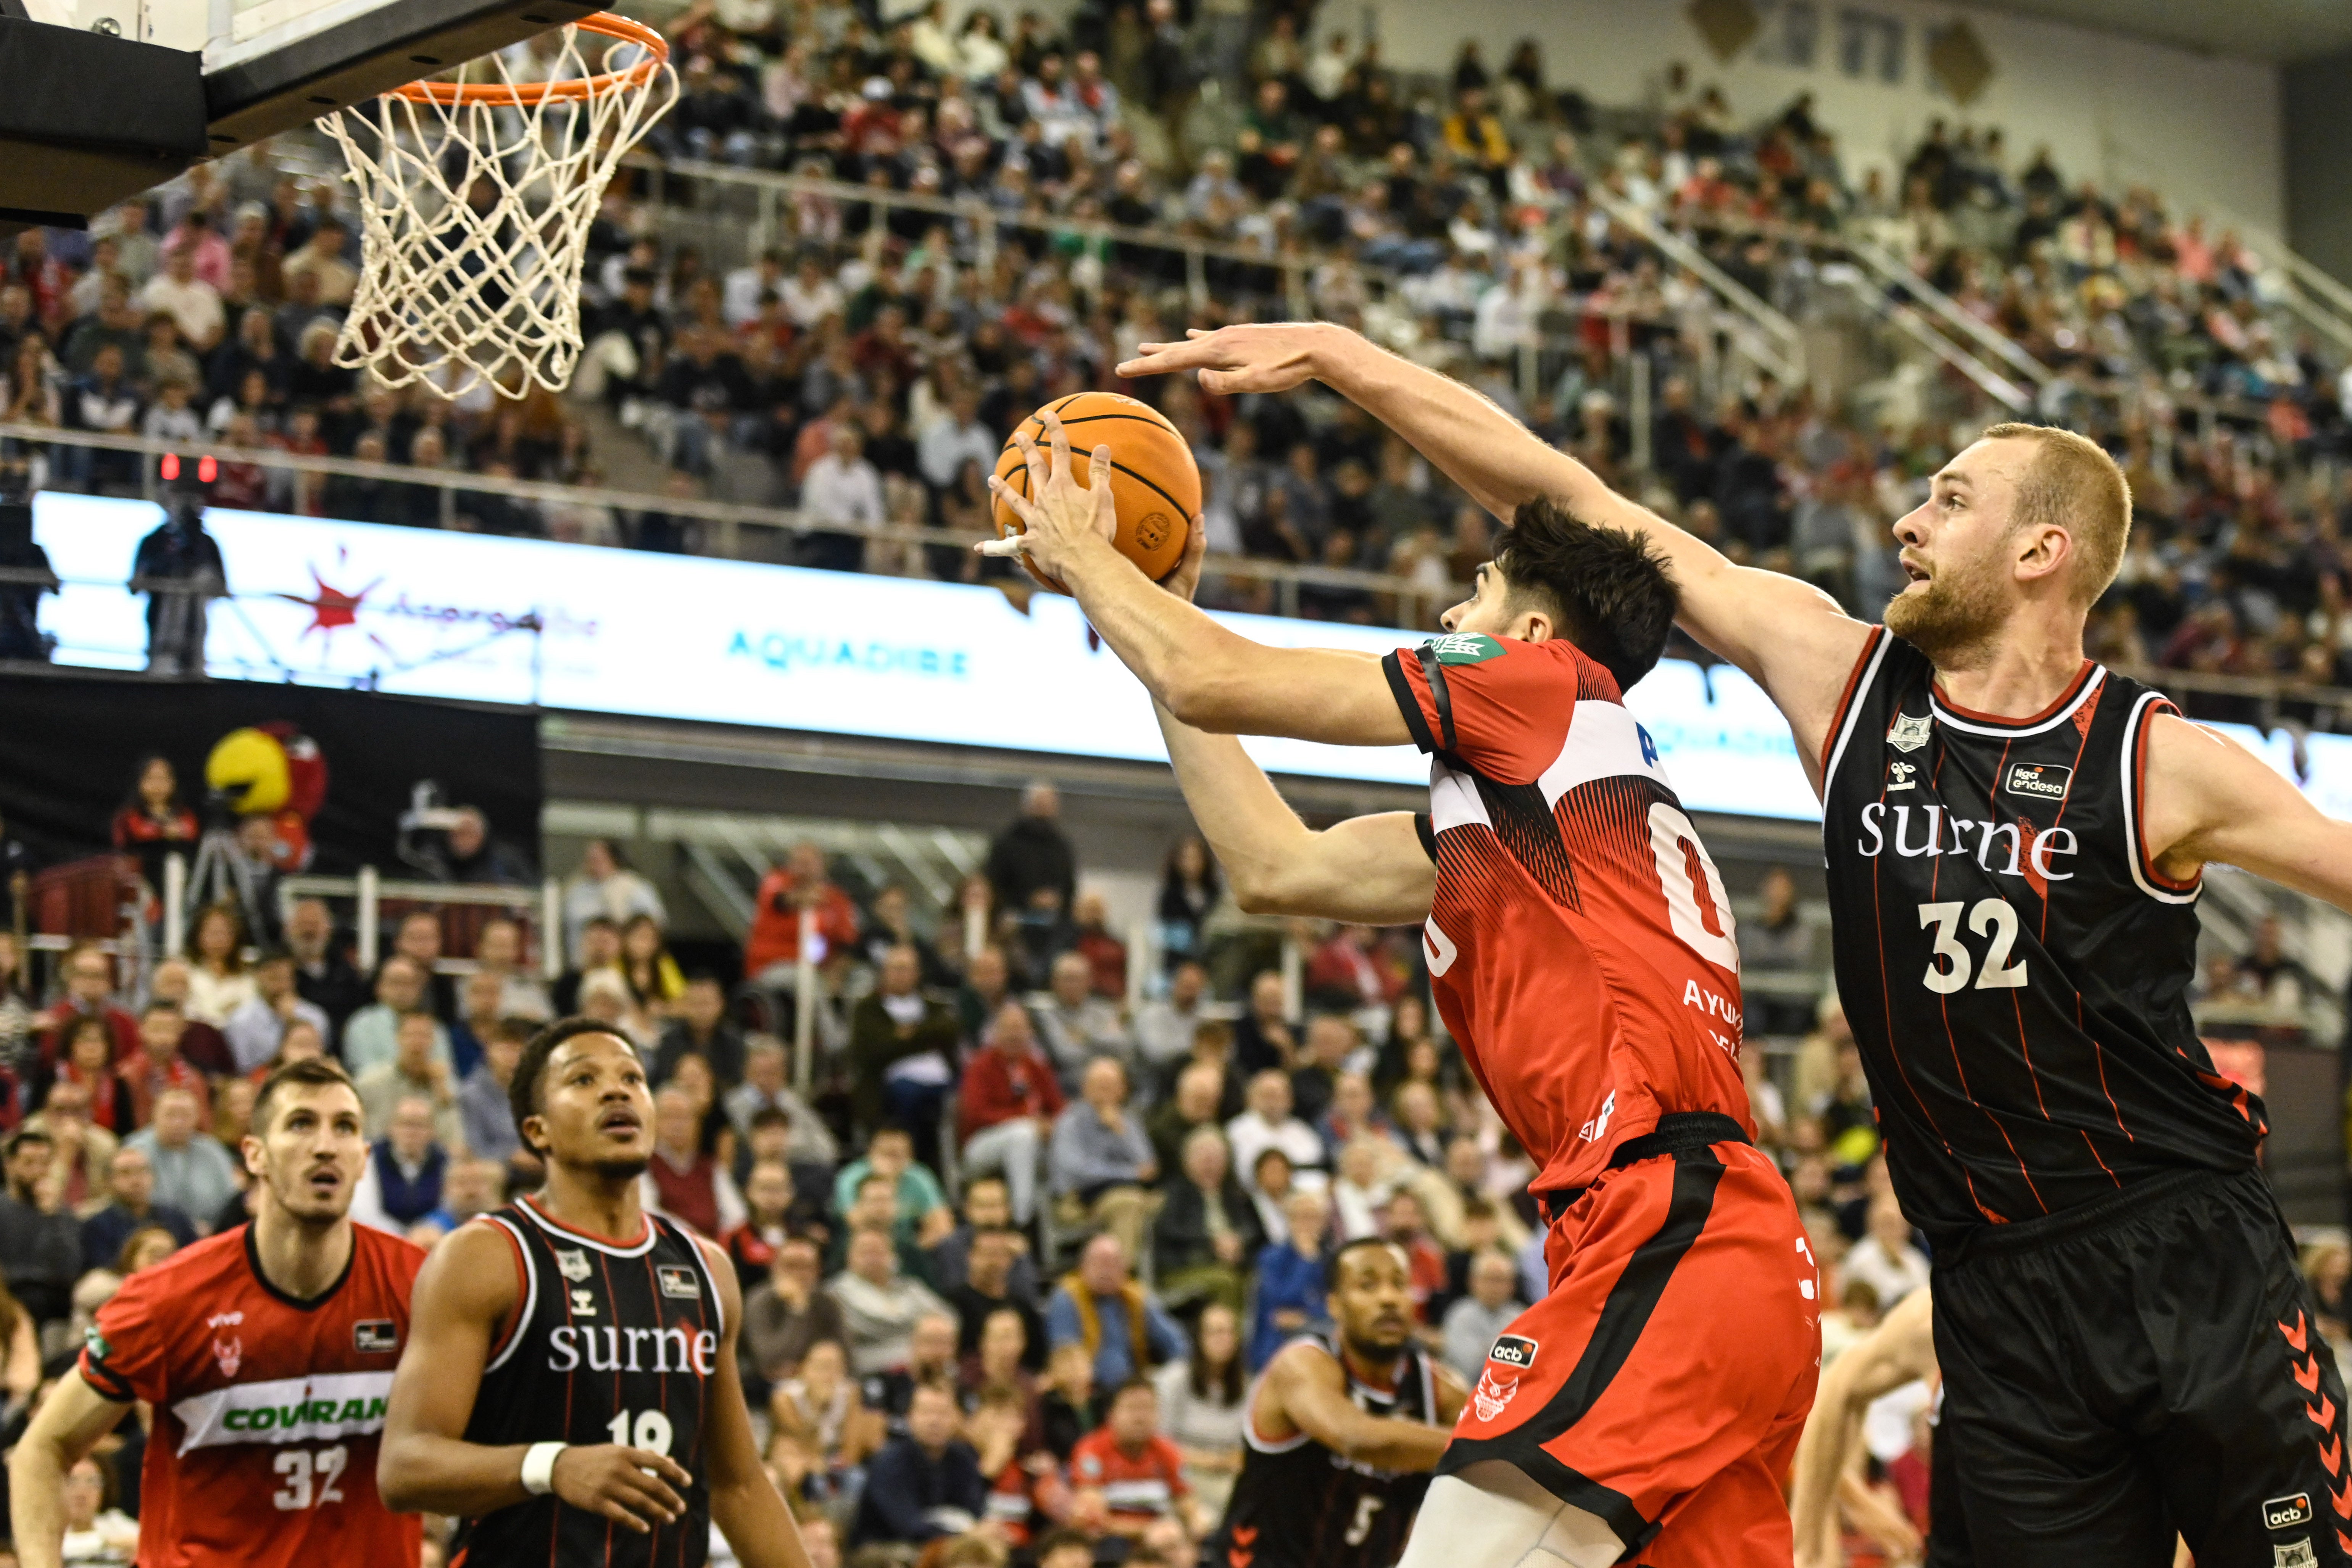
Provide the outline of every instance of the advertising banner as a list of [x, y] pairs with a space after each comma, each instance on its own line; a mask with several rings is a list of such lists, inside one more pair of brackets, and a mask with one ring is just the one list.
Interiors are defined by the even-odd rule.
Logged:
[[[1072, 600], [1038, 594], [1024, 611], [995, 589], [471, 534], [213, 510], [205, 524], [221, 546], [234, 598], [212, 605], [205, 657], [219, 679], [359, 688], [390, 693], [1118, 759], [1165, 757], [1143, 689], [1092, 636]], [[1759, 688], [1736, 670], [1669, 660], [1634, 690], [1627, 704], [1654, 739], [1686, 808], [1805, 819], [1819, 816], [1784, 724]], [[41, 613], [62, 662], [112, 668], [142, 668], [147, 648], [143, 601], [122, 590], [138, 541], [161, 521], [157, 507], [139, 501], [45, 492], [37, 502], [36, 536], [68, 585]], [[1409, 747], [1350, 748], [1254, 738], [1250, 752], [1274, 773], [1414, 784], [1427, 780], [1427, 763]], [[1237, 632], [1263, 644], [1384, 651], [1419, 643], [1423, 634], [1275, 617], [1221, 616]]]

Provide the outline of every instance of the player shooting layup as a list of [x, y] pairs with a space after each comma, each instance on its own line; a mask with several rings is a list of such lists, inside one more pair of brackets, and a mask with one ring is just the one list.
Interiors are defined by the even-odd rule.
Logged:
[[2114, 461], [2085, 438], [2037, 426], [1997, 425], [1935, 475], [1928, 500], [1894, 525], [1910, 582], [1873, 627], [1795, 578], [1741, 567], [1619, 495], [1472, 392], [1325, 325], [1239, 327], [1152, 350], [1122, 374], [1197, 368], [1214, 392], [1276, 391], [1319, 378], [1397, 431], [1499, 517], [1549, 500], [1591, 522], [1635, 531], [1671, 562], [1689, 632], [1761, 683], [1786, 717], [1822, 797], [1840, 990], [1863, 1052], [1898, 1197], [1935, 1245], [1934, 1342], [1947, 1387], [1937, 1442], [1949, 1446], [1963, 1508], [1936, 1520], [1930, 1562], [2021, 1568], [2168, 1564], [2178, 1531], [2201, 1564], [2341, 1564], [2352, 1561], [2352, 1497], [2342, 1384], [2316, 1336], [2293, 1242], [2256, 1168], [2261, 1103], [2213, 1072], [2188, 1010], [2202, 867], [2221, 861], [2352, 909], [2352, 826], [2328, 818], [2252, 753], [2180, 717], [2162, 696], [2084, 658], [2086, 610], [2116, 575], [2129, 529], [2129, 490]]
[[[1754, 1146], [1740, 1070], [1738, 952], [1723, 886], [1643, 732], [1619, 699], [1658, 659], [1675, 610], [1672, 580], [1642, 541], [1541, 503], [1519, 508], [1470, 600], [1445, 614], [1446, 637], [1385, 656], [1259, 647], [1228, 631], [1188, 604], [1204, 542], [1197, 526], [1165, 593], [1111, 547], [1108, 451], [1096, 454], [1102, 489], [1081, 492], [1069, 477], [1067, 435], [1049, 413], [1052, 465], [1030, 444], [1030, 502], [1006, 493], [1026, 523], [1020, 548], [1073, 591], [1092, 624], [1152, 693], [1186, 799], [1245, 908], [1388, 925], [1422, 921], [1435, 1002], [1492, 1102], [1541, 1168], [1534, 1186], [1548, 1214], [1550, 1291], [1499, 1338], [1439, 1464], [1403, 1558], [1405, 1568], [1507, 1568], [1525, 1560], [1599, 1568], [1636, 1552], [1655, 1565], [1787, 1563], [1792, 1546], [1780, 1482], [1812, 1395], [1819, 1354], [1817, 1279], [1787, 1184]], [[1430, 816], [1369, 816], [1309, 834], [1231, 736], [1239, 732], [1366, 745], [1412, 742], [1433, 755]]]
[[460, 1227], [439, 1243], [416, 1282], [414, 1335], [393, 1387], [380, 1468], [383, 1492], [392, 1507], [461, 1517], [451, 1568], [600, 1563], [607, 1568], [698, 1568], [707, 1560], [714, 1520], [746, 1568], [808, 1568], [796, 1529], [756, 1451], [736, 1363], [740, 1291], [727, 1254], [638, 1206], [638, 1184], [652, 1146], [652, 1102], [635, 1049], [604, 1025], [576, 1017], [545, 1028], [526, 1047], [509, 1088], [519, 1136], [548, 1163], [544, 1192]]
[[77, 1370], [61, 1377], [13, 1453], [10, 1489], [16, 1552], [26, 1568], [55, 1568], [65, 1531], [59, 1492], [66, 1473], [141, 1400], [153, 1407], [142, 1469], [140, 1560], [180, 1568], [414, 1568], [420, 1550], [420, 1521], [390, 1514], [376, 1488], [374, 1461], [397, 1355], [406, 1341], [410, 1290], [425, 1254], [406, 1240], [352, 1223], [348, 1213], [368, 1152], [360, 1099], [340, 1066], [316, 1058], [287, 1064], [263, 1081], [241, 1153], [260, 1191], [252, 1222], [201, 1241], [130, 1279], [99, 1313]]

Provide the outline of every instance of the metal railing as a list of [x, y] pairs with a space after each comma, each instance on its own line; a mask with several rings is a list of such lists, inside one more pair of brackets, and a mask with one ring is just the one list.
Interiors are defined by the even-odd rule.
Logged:
[[[663, 514], [709, 523], [700, 553], [732, 559], [748, 557], [746, 529], [793, 539], [811, 534], [840, 535], [884, 542], [965, 551], [974, 542], [970, 535], [948, 529], [817, 520], [793, 509], [488, 476], [469, 472], [209, 444], [196, 444], [0, 421], [0, 437], [45, 446], [131, 454], [144, 458], [212, 456], [228, 464], [247, 464], [274, 471], [390, 482], [436, 492], [443, 527], [457, 520], [458, 496], [483, 495], [557, 507], [602, 509], [618, 513]], [[1203, 578], [1271, 584], [1279, 614], [1296, 615], [1302, 587], [1367, 593], [1395, 602], [1402, 625], [1426, 628], [1443, 608], [1467, 595], [1466, 586], [1450, 583], [1436, 585], [1384, 573], [1273, 561], [1218, 552], [1206, 558]], [[151, 461], [140, 464], [142, 490], [152, 500], [160, 493]], [[33, 581], [18, 574], [0, 581]]]
[[1634, 204], [1612, 193], [1597, 181], [1588, 186], [1587, 196], [1614, 222], [1645, 241], [1701, 281], [1754, 327], [1757, 339], [1750, 352], [1788, 386], [1801, 386], [1806, 379], [1802, 334], [1796, 323], [1727, 273], [1695, 246]]

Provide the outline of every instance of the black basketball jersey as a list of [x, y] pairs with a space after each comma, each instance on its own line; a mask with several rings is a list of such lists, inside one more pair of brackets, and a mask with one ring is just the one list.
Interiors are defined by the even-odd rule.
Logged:
[[[1430, 1476], [1384, 1470], [1339, 1456], [1302, 1432], [1279, 1444], [1262, 1440], [1246, 1415], [1244, 1460], [1214, 1543], [1215, 1562], [1224, 1568], [1389, 1568], [1398, 1561]], [[1433, 1373], [1422, 1350], [1409, 1347], [1399, 1360], [1393, 1389], [1380, 1389], [1357, 1379], [1331, 1339], [1322, 1335], [1305, 1336], [1340, 1361], [1351, 1401], [1370, 1414], [1435, 1424], [1437, 1408]], [[1244, 1409], [1254, 1409], [1257, 1389], [1253, 1384]]]
[[682, 1519], [642, 1535], [547, 1495], [463, 1522], [451, 1558], [462, 1548], [467, 1568], [504, 1568], [507, 1564], [594, 1563], [603, 1568], [698, 1568], [707, 1561], [710, 1522], [702, 1447], [710, 1384], [718, 1370], [723, 1330], [721, 1301], [698, 1245], [679, 1226], [649, 1214], [641, 1237], [625, 1246], [564, 1226], [525, 1198], [481, 1221], [502, 1230], [513, 1246], [520, 1286], [518, 1313], [489, 1357], [464, 1439], [492, 1446], [556, 1441], [583, 1445], [619, 1443], [667, 1454], [693, 1476]]
[[1874, 629], [1831, 728], [1824, 770], [1824, 830], [1838, 990], [1866, 1068], [1894, 1184], [1907, 1215], [1936, 1241], [1956, 1239], [1985, 1225], [2035, 1219], [2181, 1166], [2235, 1172], [2252, 1166], [2264, 1127], [2261, 1101], [2217, 1074], [2192, 1023], [2186, 994], [2195, 969], [2200, 884], [2167, 880], [2147, 857], [2138, 825], [2149, 721], [2173, 707], [2160, 693], [2088, 662], [2058, 701], [2029, 719], [2000, 719], [1957, 707], [1937, 691], [1928, 658], [1881, 627]]

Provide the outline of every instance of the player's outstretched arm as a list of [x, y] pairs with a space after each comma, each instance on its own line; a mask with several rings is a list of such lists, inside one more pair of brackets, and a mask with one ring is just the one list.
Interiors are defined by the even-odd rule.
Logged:
[[1550, 447], [1486, 398], [1466, 386], [1381, 349], [1354, 332], [1326, 323], [1246, 324], [1192, 333], [1184, 343], [1142, 344], [1139, 356], [1118, 367], [1124, 377], [1197, 369], [1203, 390], [1220, 394], [1277, 393], [1318, 379], [1394, 430], [1496, 517], [1507, 521], [1521, 503], [1546, 495], [1560, 501], [1583, 521], [1638, 531], [1666, 558], [1681, 592], [1681, 623], [1697, 640], [1759, 681], [1787, 715], [1808, 758], [1816, 758], [1843, 684], [1864, 644], [1867, 627], [1847, 616], [1827, 595], [1793, 577], [1736, 565], [1711, 546], [1608, 488], [1587, 466]]
[[[1074, 480], [1066, 429], [1046, 410], [1047, 448], [1017, 436], [1030, 467], [1026, 499], [991, 478], [991, 488], [1023, 519], [1025, 532], [997, 543], [1018, 548], [1038, 569], [1068, 586], [1097, 633], [1160, 703], [1191, 727], [1215, 733], [1284, 736], [1339, 744], [1402, 744], [1412, 739], [1376, 656], [1358, 652], [1273, 647], [1252, 642], [1217, 623], [1189, 602], [1189, 590], [1165, 592], [1111, 545], [1115, 515], [1108, 447], [1097, 447], [1092, 455], [1092, 489], [1080, 489]], [[1195, 522], [1184, 561], [1171, 577], [1196, 577], [1205, 541]]]
[[1308, 829], [1281, 797], [1268, 778], [1232, 736], [1206, 734], [1181, 723], [1163, 707], [1154, 705], [1174, 770], [1196, 824], [1225, 872], [1236, 902], [1245, 912], [1311, 916], [1374, 926], [1417, 923], [1430, 913], [1435, 872], [1409, 812], [1350, 818], [1321, 831]]
[[2149, 719], [2142, 837], [2149, 860], [2159, 874], [2175, 882], [2189, 881], [2208, 861], [2231, 865], [2352, 910], [2352, 824], [2324, 814], [2289, 781], [2231, 739], [2168, 711]]
[[1368, 1414], [1348, 1396], [1345, 1371], [1329, 1352], [1309, 1343], [1297, 1343], [1281, 1352], [1267, 1366], [1265, 1392], [1276, 1399], [1278, 1409], [1291, 1425], [1343, 1458], [1396, 1471], [1421, 1472], [1435, 1468], [1450, 1438], [1452, 1427]]
[[1864, 1414], [1871, 1402], [1907, 1384], [1936, 1373], [1930, 1292], [1921, 1288], [1902, 1300], [1870, 1334], [1838, 1357], [1824, 1372], [1796, 1455], [1790, 1502], [1798, 1568], [1837, 1568], [1844, 1562], [1838, 1531], [1837, 1505], [1840, 1484], [1859, 1447]]
[[[468, 1518], [530, 1500], [520, 1471], [530, 1445], [487, 1446], [464, 1441], [494, 1339], [520, 1304], [511, 1243], [488, 1222], [476, 1222], [451, 1233], [436, 1246], [415, 1279], [408, 1341], [396, 1371], [379, 1455], [378, 1486], [387, 1508]], [[616, 1444], [569, 1446], [555, 1458], [551, 1489], [562, 1501], [601, 1515], [638, 1533], [649, 1532], [653, 1521], [673, 1522], [685, 1510], [678, 1489], [691, 1484], [687, 1471], [667, 1456]]]
[[706, 1405], [705, 1453], [708, 1464], [707, 1481], [713, 1520], [745, 1568], [808, 1568], [808, 1559], [795, 1523], [761, 1462], [738, 1369], [737, 1344], [742, 1310], [740, 1287], [730, 1258], [714, 1245], [698, 1240], [710, 1277], [719, 1291], [724, 1321], [711, 1396]]
[[59, 1568], [66, 1521], [60, 1491], [68, 1474], [121, 1419], [131, 1407], [128, 1402], [109, 1400], [89, 1384], [77, 1369], [66, 1373], [41, 1404], [9, 1458], [10, 1514], [16, 1556], [23, 1568]]

